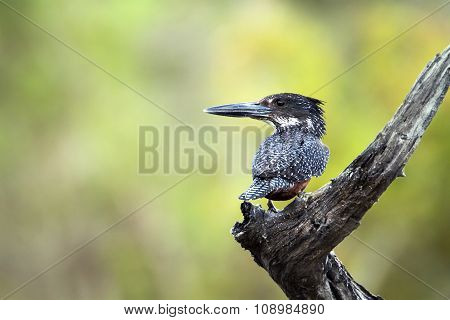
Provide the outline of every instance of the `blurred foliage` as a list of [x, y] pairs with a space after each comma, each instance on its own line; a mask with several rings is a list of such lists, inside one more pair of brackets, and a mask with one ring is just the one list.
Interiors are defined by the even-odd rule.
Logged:
[[[60, 39], [194, 128], [204, 125], [255, 125], [251, 120], [217, 118], [201, 113], [204, 107], [215, 104], [253, 100], [275, 92], [296, 92], [308, 95], [435, 9], [442, 1], [164, 1], [7, 1]], [[4, 295], [73, 249], [181, 179], [182, 175], [138, 174], [138, 128], [142, 125], [178, 125], [177, 121], [6, 7], [0, 4], [0, 295]], [[284, 298], [283, 293], [230, 236], [229, 229], [240, 217], [237, 195], [249, 185], [251, 176], [237, 172], [232, 175], [204, 175], [196, 173], [13, 296], [22, 299], [235, 299]], [[355, 234], [377, 250], [448, 296], [450, 292], [450, 217], [449, 124], [450, 111], [447, 98], [406, 168], [407, 178], [397, 180], [370, 211]], [[330, 146], [332, 156], [325, 174], [311, 183], [308, 190], [316, 189], [338, 174], [371, 141], [397, 108], [427, 61], [448, 45], [449, 25], [447, 6], [313, 95], [325, 101], [328, 133], [324, 141]], [[442, 298], [429, 288], [349, 236], [336, 250], [354, 277], [371, 291], [387, 298]], [[221, 136], [215, 149], [220, 152], [218, 166], [225, 167], [225, 138]]]

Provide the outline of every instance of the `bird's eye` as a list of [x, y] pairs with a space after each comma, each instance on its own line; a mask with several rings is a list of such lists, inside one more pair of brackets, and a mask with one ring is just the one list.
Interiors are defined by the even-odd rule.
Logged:
[[277, 106], [281, 106], [280, 107], [285, 105], [285, 102], [281, 100], [278, 100], [275, 102]]

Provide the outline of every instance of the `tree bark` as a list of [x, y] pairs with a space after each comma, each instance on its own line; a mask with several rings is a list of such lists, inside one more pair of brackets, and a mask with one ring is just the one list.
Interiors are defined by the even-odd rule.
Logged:
[[241, 210], [244, 218], [243, 222], [236, 222], [231, 233], [244, 249], [249, 250], [257, 264], [264, 268], [290, 299], [382, 299], [372, 294], [354, 280], [332, 251], [346, 237], [358, 227], [363, 216], [397, 177], [404, 176], [403, 169], [438, 109], [448, 89], [450, 81], [450, 46], [440, 53], [425, 67], [402, 104], [393, 117], [370, 145], [336, 178], [315, 192], [301, 195], [280, 212], [276, 213], [264, 210], [247, 202], [241, 203]]

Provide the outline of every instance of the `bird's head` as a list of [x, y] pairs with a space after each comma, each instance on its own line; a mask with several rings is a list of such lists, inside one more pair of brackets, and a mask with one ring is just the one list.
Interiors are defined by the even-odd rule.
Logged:
[[257, 102], [231, 104], [213, 107], [203, 110], [211, 114], [232, 117], [247, 117], [267, 122], [271, 124], [278, 130], [283, 130], [287, 128], [296, 127], [316, 135], [321, 138], [325, 133], [325, 122], [323, 116], [323, 110], [320, 106], [324, 103], [317, 99], [303, 96], [298, 94], [288, 93], [281, 93], [268, 96]]

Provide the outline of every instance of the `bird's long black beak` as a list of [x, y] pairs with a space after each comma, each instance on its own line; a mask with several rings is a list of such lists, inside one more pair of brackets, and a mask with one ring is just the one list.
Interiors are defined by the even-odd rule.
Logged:
[[270, 108], [259, 104], [260, 103], [239, 103], [235, 104], [232, 104], [212, 107], [205, 109], [204, 112], [211, 114], [223, 116], [234, 117], [242, 117], [259, 118], [263, 118], [269, 114], [271, 110]]

